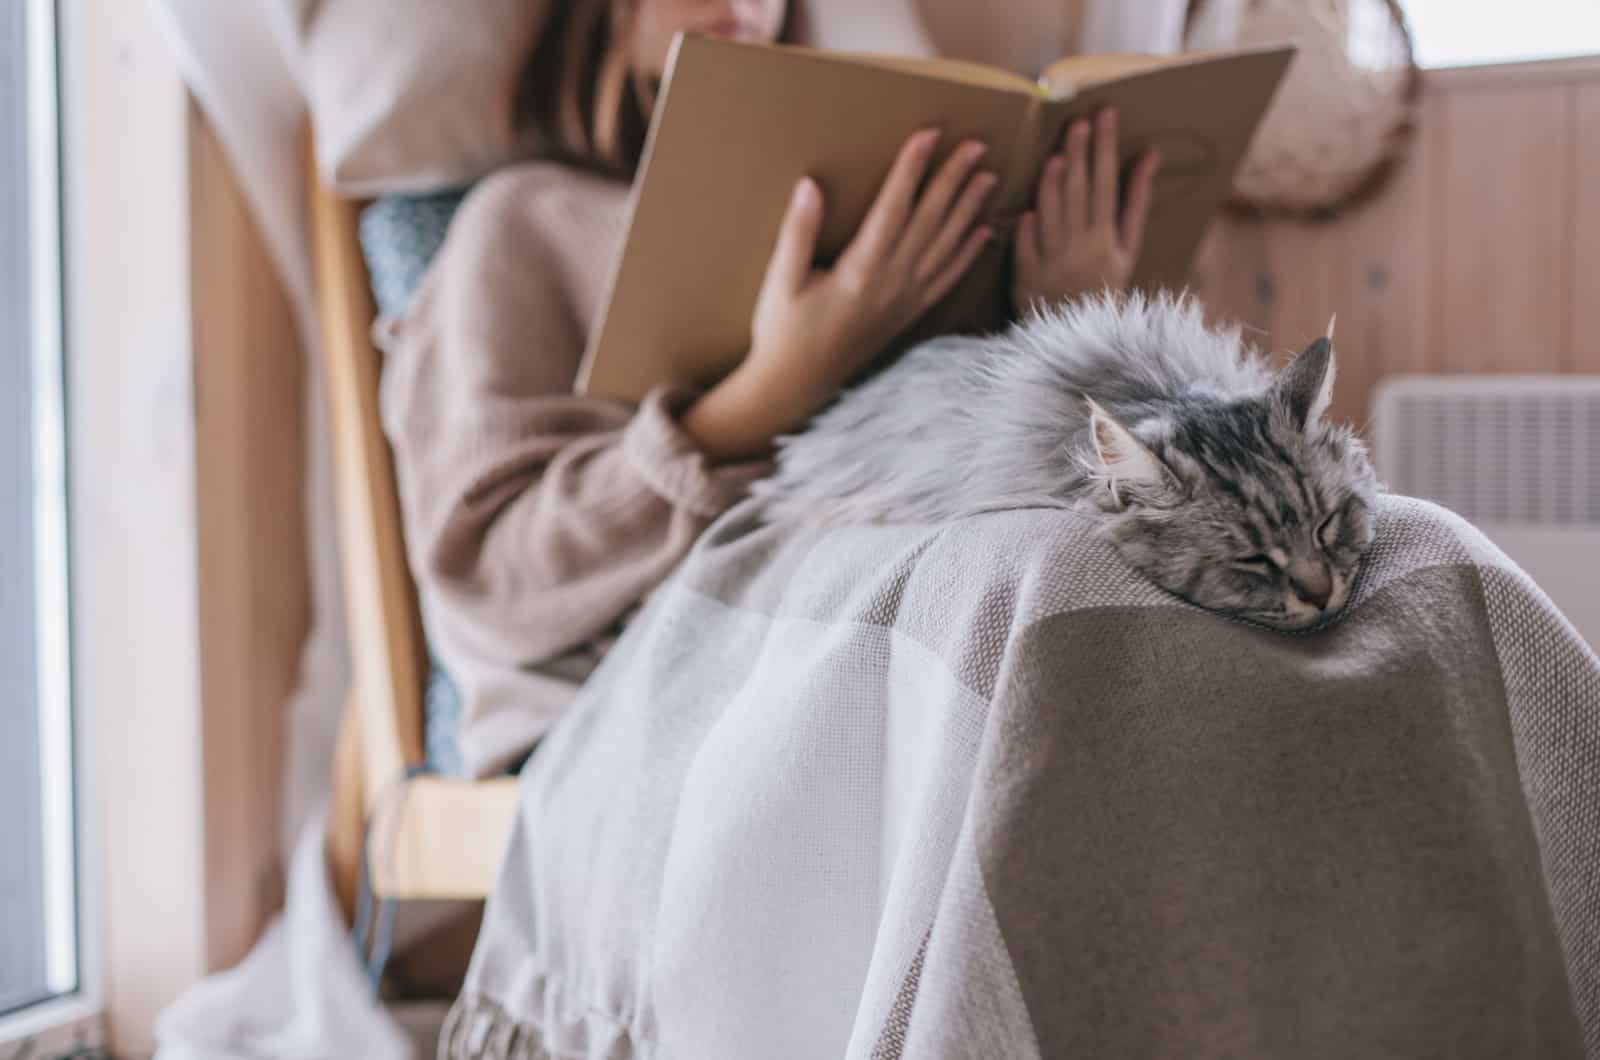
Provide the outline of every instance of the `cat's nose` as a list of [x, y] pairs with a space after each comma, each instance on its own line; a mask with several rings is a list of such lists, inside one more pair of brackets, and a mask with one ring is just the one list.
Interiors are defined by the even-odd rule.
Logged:
[[1292, 588], [1297, 598], [1320, 609], [1325, 609], [1333, 592], [1333, 579], [1327, 564], [1318, 562], [1297, 562], [1289, 566], [1288, 573]]

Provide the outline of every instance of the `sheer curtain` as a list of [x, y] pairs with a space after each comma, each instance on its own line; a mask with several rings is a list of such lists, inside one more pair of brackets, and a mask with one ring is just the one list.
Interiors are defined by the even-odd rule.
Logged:
[[[161, 1060], [213, 1060], [360, 1056], [376, 1060], [420, 1055], [397, 1022], [373, 1003], [335, 907], [323, 868], [321, 807], [328, 791], [334, 736], [349, 674], [338, 585], [329, 446], [320, 371], [305, 372], [308, 434], [306, 480], [314, 619], [303, 653], [298, 689], [289, 705], [290, 738], [283, 845], [292, 862], [286, 909], [241, 966], [198, 985], [165, 1012], [158, 1027]], [[187, 82], [232, 159], [300, 323], [301, 349], [279, 351], [285, 357], [317, 358], [310, 248], [306, 240], [305, 113], [294, 41], [305, 3], [275, 0], [152, 0], [163, 19]], [[982, 5], [966, 0], [808, 0], [816, 42], [824, 46], [917, 53], [939, 51], [1007, 65], [1032, 74], [1045, 61], [1071, 51], [1176, 51], [1181, 43], [1184, 0], [1154, 0], [1136, 5], [1119, 0], [1002, 0]]]

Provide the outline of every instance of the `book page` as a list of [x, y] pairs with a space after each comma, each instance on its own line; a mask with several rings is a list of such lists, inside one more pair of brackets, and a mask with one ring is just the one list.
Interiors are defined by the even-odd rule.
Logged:
[[1288, 44], [1266, 44], [1246, 48], [1226, 50], [1195, 50], [1166, 55], [1156, 55], [1132, 53], [1070, 56], [1051, 64], [1040, 76], [1039, 83], [1051, 99], [1064, 99], [1088, 88], [1100, 86], [1156, 70], [1210, 64], [1218, 61], [1277, 55], [1294, 46]]
[[1172, 62], [1175, 57], [1143, 54], [1105, 54], [1066, 57], [1053, 63], [1040, 75], [1039, 83], [1052, 98], [1065, 98], [1088, 86], [1113, 80]]
[[961, 60], [849, 53], [830, 53], [830, 57], [952, 81], [979, 86], [1037, 94], [1040, 90], [1040, 84], [1007, 70], [979, 63]]

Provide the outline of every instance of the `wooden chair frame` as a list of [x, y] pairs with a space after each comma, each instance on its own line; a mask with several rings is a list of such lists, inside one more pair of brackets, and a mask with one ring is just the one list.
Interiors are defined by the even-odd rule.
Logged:
[[407, 562], [391, 453], [380, 423], [378, 392], [381, 358], [370, 338], [376, 311], [357, 234], [360, 203], [340, 197], [322, 184], [311, 169], [311, 219], [319, 319], [330, 406], [340, 555], [354, 681], [340, 726], [327, 838], [327, 852], [335, 889], [348, 918], [353, 913], [364, 844], [373, 895], [379, 899], [469, 899], [487, 896], [510, 832], [516, 804], [516, 780], [506, 777], [477, 781], [416, 773], [424, 766], [422, 701], [428, 662], [414, 586]]

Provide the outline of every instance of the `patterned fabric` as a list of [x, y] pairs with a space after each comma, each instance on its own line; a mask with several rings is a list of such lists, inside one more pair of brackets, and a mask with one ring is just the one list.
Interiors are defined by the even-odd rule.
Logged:
[[521, 776], [521, 814], [440, 1054], [448, 1058], [1135, 1057], [1573, 1058], [1600, 1054], [1600, 661], [1523, 574], [1462, 520], [1423, 502], [1384, 497], [1377, 546], [1340, 621], [1318, 633], [1286, 635], [1201, 612], [1140, 582], [1070, 513], [1014, 510], [938, 527], [853, 528], [797, 535], [761, 525], [748, 504], [723, 517], [629, 628]]
[[379, 314], [385, 317], [402, 316], [435, 254], [442, 245], [449, 225], [469, 189], [459, 189], [432, 194], [412, 196], [394, 195], [377, 199], [362, 211], [359, 226], [359, 236]]
[[[465, 196], [465, 189], [418, 196], [390, 196], [378, 199], [361, 212], [359, 236], [379, 316], [392, 319], [403, 315], [432, 259], [443, 242], [450, 222]], [[436, 660], [431, 659], [424, 695], [424, 747], [428, 771], [454, 776], [467, 774], [458, 737], [462, 713], [461, 695], [454, 681]]]

